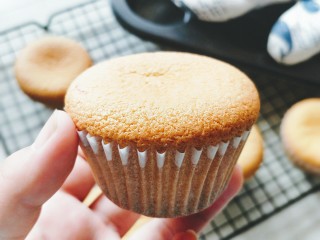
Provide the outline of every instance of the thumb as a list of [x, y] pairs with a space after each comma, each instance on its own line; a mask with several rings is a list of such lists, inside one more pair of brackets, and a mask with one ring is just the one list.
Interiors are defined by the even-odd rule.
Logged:
[[77, 152], [78, 138], [73, 123], [66, 113], [59, 111], [55, 111], [39, 134], [33, 145], [17, 152], [8, 157], [0, 168], [0, 239], [24, 239], [35, 223], [40, 213], [41, 205], [51, 197], [61, 186], [73, 168]]

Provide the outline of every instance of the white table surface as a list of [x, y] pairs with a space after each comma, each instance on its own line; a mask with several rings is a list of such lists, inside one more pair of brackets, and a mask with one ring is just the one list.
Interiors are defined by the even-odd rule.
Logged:
[[[320, 209], [318, 208], [320, 201], [320, 192], [307, 197], [290, 207], [286, 209], [260, 224], [235, 238], [237, 240], [250, 240], [263, 239], [284, 240], [288, 239], [293, 240], [320, 240]], [[0, 31], [11, 27], [20, 24], [30, 21], [36, 21], [41, 24], [45, 24], [48, 16], [52, 13], [70, 6], [87, 1], [85, 0], [11, 0], [0, 0]], [[0, 160], [5, 157], [0, 145]]]

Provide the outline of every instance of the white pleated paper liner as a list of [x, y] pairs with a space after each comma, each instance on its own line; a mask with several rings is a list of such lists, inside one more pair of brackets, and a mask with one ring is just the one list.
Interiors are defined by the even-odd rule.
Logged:
[[188, 147], [183, 153], [173, 148], [169, 148], [164, 152], [160, 153], [153, 147], [141, 152], [133, 146], [129, 145], [122, 149], [116, 142], [106, 143], [100, 137], [92, 136], [85, 131], [79, 131], [80, 145], [94, 173], [95, 179], [98, 184], [107, 197], [120, 207], [145, 215], [155, 217], [175, 217], [193, 214], [211, 205], [212, 203], [225, 188], [229, 180], [235, 164], [248, 136], [249, 131], [244, 132], [241, 136], [236, 137], [225, 143], [223, 142], [214, 146], [205, 146], [201, 149], [197, 149], [193, 147]]

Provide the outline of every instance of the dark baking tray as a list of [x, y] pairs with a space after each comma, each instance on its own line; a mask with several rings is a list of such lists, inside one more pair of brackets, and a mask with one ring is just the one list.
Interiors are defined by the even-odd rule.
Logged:
[[169, 0], [111, 0], [114, 12], [120, 23], [129, 30], [143, 37], [165, 42], [173, 45], [182, 47], [187, 50], [213, 56], [237, 65], [252, 66], [264, 70], [283, 75], [296, 80], [320, 84], [320, 56], [317, 56], [303, 63], [292, 66], [281, 65], [275, 62], [268, 54], [266, 48], [268, 36], [272, 26], [281, 14], [293, 4], [280, 4], [266, 7], [262, 9], [255, 10], [244, 16], [227, 22], [219, 23], [210, 23], [197, 20], [193, 15], [178, 8]]

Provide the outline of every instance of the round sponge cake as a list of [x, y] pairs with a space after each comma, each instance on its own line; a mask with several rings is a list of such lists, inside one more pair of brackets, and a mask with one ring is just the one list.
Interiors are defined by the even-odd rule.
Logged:
[[246, 180], [250, 179], [256, 172], [259, 168], [260, 164], [262, 163], [263, 157], [263, 139], [257, 125], [254, 125], [251, 130], [250, 134], [246, 143], [241, 153], [237, 162], [241, 167], [243, 172], [243, 175]]
[[33, 99], [41, 102], [52, 107], [57, 107], [61, 108], [63, 106], [65, 93], [70, 84], [79, 74], [92, 65], [92, 62], [90, 57], [84, 48], [78, 43], [68, 38], [55, 36], [47, 36], [34, 41], [22, 50], [17, 59], [15, 65], [15, 74], [18, 82], [22, 90]]
[[259, 98], [255, 87], [245, 74], [229, 64], [207, 57], [192, 54], [171, 52], [160, 52], [140, 54], [116, 59], [98, 64], [81, 75], [71, 86], [66, 97], [66, 111], [71, 115], [79, 130], [86, 130], [92, 135], [101, 136], [106, 142], [114, 140], [122, 144], [135, 143], [139, 147], [154, 145], [158, 146], [194, 144], [192, 145], [216, 144], [222, 141], [226, 141], [250, 128], [257, 118], [259, 111]]
[[286, 112], [281, 124], [281, 135], [283, 144], [285, 149], [293, 163], [304, 170], [311, 173], [319, 175], [320, 173], [320, 153], [319, 149], [320, 143], [320, 98], [310, 98], [301, 101], [295, 104]]
[[194, 54], [171, 52], [158, 52], [139, 54], [115, 59], [101, 63], [87, 70], [72, 83], [66, 95], [65, 109], [70, 115], [79, 131], [80, 144], [94, 173], [96, 180], [103, 191], [113, 202], [122, 207], [148, 216], [159, 217], [176, 217], [195, 213], [211, 205], [227, 185], [250, 128], [257, 119], [260, 105], [257, 91], [254, 85], [246, 75], [231, 65], [211, 58]]

